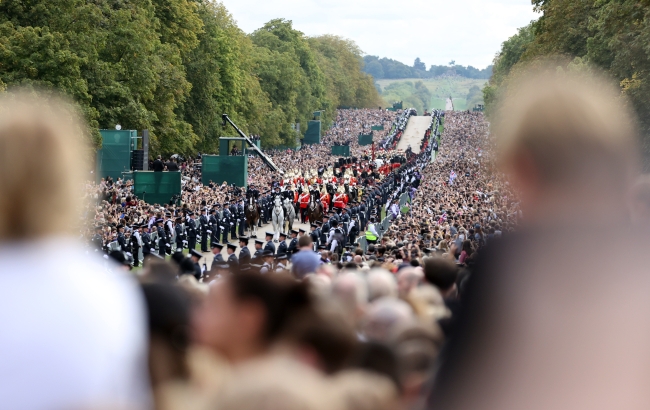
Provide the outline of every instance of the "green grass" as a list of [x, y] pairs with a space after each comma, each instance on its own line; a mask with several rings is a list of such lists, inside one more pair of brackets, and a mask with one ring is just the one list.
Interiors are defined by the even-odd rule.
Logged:
[[458, 111], [470, 109], [473, 107], [467, 107], [467, 96], [471, 87], [475, 85], [482, 89], [487, 81], [482, 79], [471, 79], [456, 77], [458, 78], [413, 79], [385, 79], [377, 81], [382, 90], [382, 95], [386, 101], [386, 105], [391, 104], [396, 97], [405, 97], [388, 94], [383, 91], [388, 85], [394, 83], [423, 81], [424, 85], [428, 88], [432, 95], [430, 105], [427, 109], [446, 109], [446, 99], [451, 95], [454, 102], [454, 108]]

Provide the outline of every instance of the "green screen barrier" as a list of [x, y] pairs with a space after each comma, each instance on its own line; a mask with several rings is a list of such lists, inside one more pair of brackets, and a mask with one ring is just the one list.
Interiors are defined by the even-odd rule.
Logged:
[[345, 157], [349, 157], [350, 155], [350, 147], [348, 146], [332, 146], [332, 155]]
[[321, 144], [321, 121], [309, 121], [307, 131], [303, 140], [303, 144]]
[[202, 181], [203, 185], [208, 185], [211, 181], [216, 184], [220, 184], [225, 181], [229, 184], [234, 184], [240, 187], [246, 187], [248, 180], [248, 157], [244, 156], [224, 156], [202, 155]]
[[110, 177], [114, 180], [121, 178], [123, 172], [129, 172], [131, 168], [132, 138], [137, 136], [137, 131], [133, 130], [100, 130], [102, 141], [102, 148], [97, 151], [96, 174], [98, 180], [102, 178]]
[[361, 133], [358, 137], [358, 142], [360, 146], [372, 145], [373, 141], [373, 135], [371, 134], [366, 135], [362, 134]]
[[134, 192], [137, 197], [150, 204], [157, 204], [161, 205], [170, 202], [175, 195], [181, 196], [181, 175], [180, 171], [174, 172], [133, 171], [134, 188]]
[[384, 126], [383, 125], [380, 125], [376, 126], [372, 126], [371, 129], [373, 131], [382, 131], [384, 130]]

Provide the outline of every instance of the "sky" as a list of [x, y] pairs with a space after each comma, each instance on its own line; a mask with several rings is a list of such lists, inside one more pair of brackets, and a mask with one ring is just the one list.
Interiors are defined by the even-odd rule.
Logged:
[[530, 0], [410, 0], [404, 1], [368, 0], [221, 0], [244, 31], [251, 33], [273, 18], [292, 20], [295, 28], [309, 36], [332, 34], [354, 40], [364, 53], [395, 59], [411, 66], [417, 56], [427, 65], [446, 65], [453, 60], [459, 65], [470, 65], [481, 69], [491, 64], [503, 41], [516, 33], [518, 28], [539, 17], [534, 11]]

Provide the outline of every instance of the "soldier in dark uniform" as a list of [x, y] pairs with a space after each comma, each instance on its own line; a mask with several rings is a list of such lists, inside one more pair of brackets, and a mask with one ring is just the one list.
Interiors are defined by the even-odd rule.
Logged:
[[122, 225], [118, 225], [118, 230], [117, 241], [120, 247], [122, 252], [126, 252], [129, 250], [128, 249], [124, 233], [124, 226]]
[[272, 251], [275, 255], [276, 252], [276, 248], [274, 243], [273, 242], [273, 236], [275, 236], [271, 233], [267, 232], [264, 234], [266, 235], [265, 239], [267, 242], [264, 248], [264, 250], [268, 250]]
[[281, 232], [279, 236], [280, 242], [277, 249], [277, 253], [280, 254], [285, 254], [285, 256], [288, 252], [288, 246], [286, 242], [287, 237], [286, 233]]
[[92, 237], [90, 242], [92, 247], [95, 251], [102, 251], [103, 249], [103, 238], [101, 234], [102, 230], [102, 226], [96, 226], [95, 229], [95, 233]]
[[252, 259], [250, 251], [247, 246], [250, 238], [242, 236], [239, 240], [240, 249], [239, 258], [240, 267], [250, 267]]
[[269, 251], [264, 251], [262, 255], [262, 257], [263, 263], [261, 268], [260, 269], [260, 273], [263, 274], [267, 274], [273, 272], [273, 266], [274, 254]]
[[239, 261], [235, 253], [237, 246], [233, 244], [228, 243], [227, 245], [227, 249], [228, 257], [227, 262], [229, 266], [231, 273], [235, 273], [239, 272]]
[[210, 213], [208, 221], [208, 231], [210, 235], [210, 245], [211, 247], [213, 243], [219, 242], [218, 235], [218, 228], [216, 214], [216, 208], [215, 210], [214, 208], [210, 210]]
[[331, 225], [330, 221], [329, 220], [329, 215], [324, 215], [323, 222], [323, 223], [320, 229], [320, 243], [326, 243], [329, 232]]
[[164, 229], [162, 225], [164, 221], [162, 218], [156, 220], [158, 241], [158, 247], [159, 247], [158, 251], [160, 256], [164, 258], [166, 255], [167, 236]]
[[257, 239], [256, 239], [254, 244], [255, 248], [255, 252], [252, 258], [252, 263], [255, 264], [261, 264], [262, 262], [262, 258], [264, 241]]
[[208, 251], [208, 239], [207, 241], [208, 235], [208, 219], [206, 215], [206, 211], [205, 208], [201, 208], [201, 214], [199, 220], [201, 232], [201, 251], [205, 253]]
[[138, 267], [140, 262], [139, 257], [139, 252], [142, 245], [142, 239], [140, 233], [141, 225], [137, 224], [132, 226], [133, 232], [131, 236], [131, 249], [133, 257], [134, 264], [133, 265], [134, 267]]
[[175, 228], [176, 240], [175, 238], [176, 246], [176, 251], [182, 251], [183, 247], [184, 235], [184, 231], [182, 223], [182, 218], [178, 217], [180, 218], [176, 218], [176, 224]]
[[228, 243], [228, 235], [230, 231], [230, 227], [232, 218], [228, 205], [228, 201], [225, 201], [223, 207], [223, 209], [221, 225], [222, 229], [222, 243]]
[[[142, 236], [143, 248], [143, 258], [151, 254], [152, 247], [153, 247], [150, 233], [147, 231], [145, 231]], [[142, 227], [146, 226], [148, 225], [142, 225], [144, 226]]]
[[224, 260], [222, 255], [221, 254], [222, 248], [223, 250], [223, 245], [219, 243], [214, 243], [211, 245], [211, 249], [214, 256], [213, 263], [223, 262]]
[[320, 239], [317, 230], [318, 226], [315, 224], [311, 224], [310, 227], [311, 231], [309, 235], [310, 235], [311, 238], [314, 245], [315, 246], [317, 247], [319, 245], [319, 241]]
[[350, 244], [354, 245], [356, 239], [359, 234], [360, 231], [359, 226], [359, 219], [357, 214], [353, 214], [348, 230], [348, 235]]
[[238, 233], [240, 237], [244, 235], [247, 228], [246, 218], [245, 215], [244, 206], [241, 200], [240, 200], [237, 205], [237, 209], [239, 221], [238, 228]]
[[193, 263], [194, 269], [193, 273], [194, 277], [198, 280], [200, 280], [202, 276], [202, 273], [201, 268], [199, 264], [199, 260], [204, 256], [202, 254], [194, 249], [190, 249], [190, 256]]
[[230, 232], [231, 240], [233, 240], [237, 239], [237, 223], [239, 223], [239, 216], [237, 208], [235, 202], [232, 202], [229, 209], [231, 214], [232, 218], [230, 225]]
[[190, 219], [189, 219], [187, 231], [187, 235], [188, 247], [190, 250], [195, 249], [197, 240], [197, 229], [195, 217], [193, 212], [189, 210], [188, 214]]
[[288, 248], [287, 255], [290, 259], [290, 256], [296, 252], [298, 248], [297, 243], [298, 245], [298, 241], [297, 237], [299, 232], [295, 230], [291, 230], [291, 240]]

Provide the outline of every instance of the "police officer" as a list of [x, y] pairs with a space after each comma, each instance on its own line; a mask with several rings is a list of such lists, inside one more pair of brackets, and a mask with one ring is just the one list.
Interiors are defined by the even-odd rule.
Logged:
[[208, 219], [206, 215], [206, 209], [202, 207], [201, 214], [199, 220], [201, 232], [201, 251], [205, 253], [208, 251], [207, 246], [208, 248], [208, 240], [207, 242], [208, 234]]

